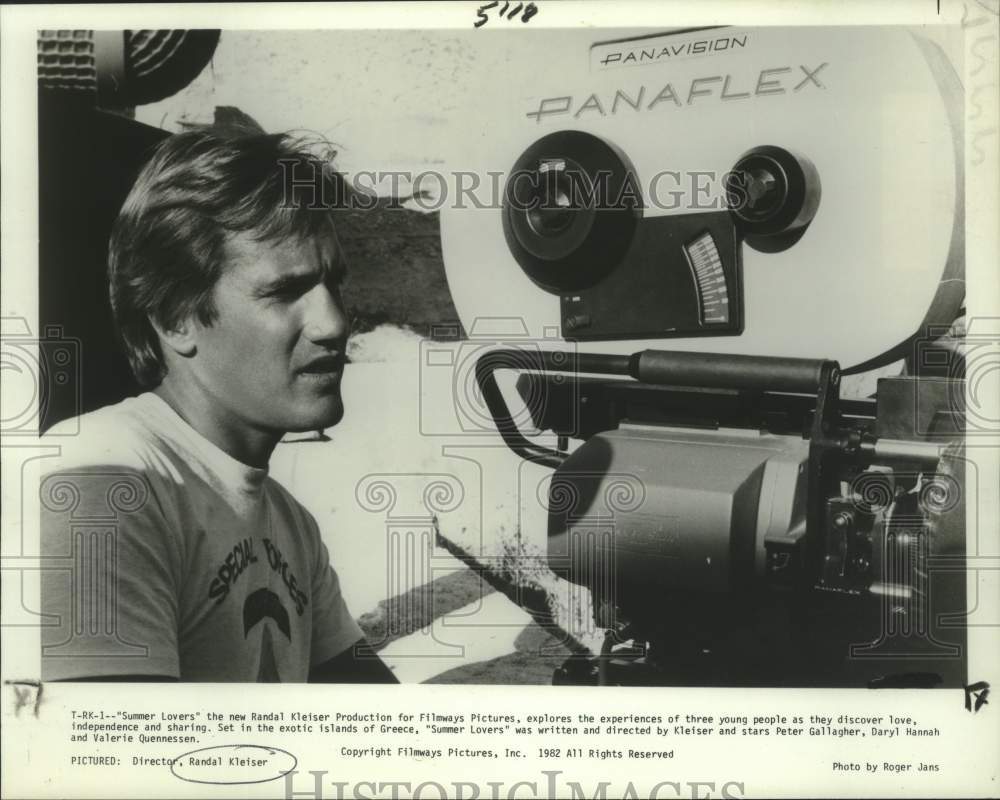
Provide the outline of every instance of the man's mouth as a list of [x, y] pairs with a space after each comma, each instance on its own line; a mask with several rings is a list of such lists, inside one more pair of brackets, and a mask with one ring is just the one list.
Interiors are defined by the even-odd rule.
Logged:
[[340, 356], [328, 355], [317, 358], [311, 361], [299, 370], [300, 374], [307, 376], [327, 376], [341, 372], [343, 365], [343, 358]]

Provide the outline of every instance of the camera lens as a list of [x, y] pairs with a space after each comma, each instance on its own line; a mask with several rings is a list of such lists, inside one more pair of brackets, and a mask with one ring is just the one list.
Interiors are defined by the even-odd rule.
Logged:
[[538, 205], [527, 210], [528, 222], [534, 232], [543, 237], [553, 237], [565, 232], [572, 224], [574, 215], [580, 209], [573, 200], [574, 190], [571, 181], [565, 170], [565, 162], [543, 162], [539, 169], [540, 176], [539, 189], [535, 196]]
[[577, 131], [562, 131], [542, 138], [525, 150], [514, 166], [504, 194], [503, 224], [507, 243], [522, 269], [536, 284], [553, 293], [579, 290], [595, 284], [616, 267], [630, 244], [641, 210], [635, 185], [635, 173], [625, 157], [613, 145], [593, 135]]
[[566, 284], [576, 267], [570, 261], [592, 233], [596, 207], [604, 202], [587, 176], [585, 167], [570, 157], [543, 157], [529, 161], [522, 157], [509, 181], [505, 197], [504, 222], [509, 245], [515, 253], [520, 252], [519, 260], [529, 275], [546, 274], [554, 285]]

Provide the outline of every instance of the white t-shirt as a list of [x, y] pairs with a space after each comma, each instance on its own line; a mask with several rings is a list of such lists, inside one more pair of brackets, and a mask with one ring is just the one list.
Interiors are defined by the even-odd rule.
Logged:
[[337, 655], [362, 638], [362, 632], [349, 613], [314, 518], [265, 471], [238, 462], [194, 430], [158, 395], [147, 393], [80, 417], [78, 435], [53, 437], [63, 450], [42, 478], [42, 614], [42, 678], [46, 680], [119, 675], [171, 676], [185, 681], [305, 682], [310, 668]]

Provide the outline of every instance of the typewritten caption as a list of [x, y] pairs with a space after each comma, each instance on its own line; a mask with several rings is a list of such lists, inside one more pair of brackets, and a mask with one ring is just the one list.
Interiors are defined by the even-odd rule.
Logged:
[[[938, 728], [906, 715], [857, 712], [793, 715], [762, 712], [758, 714], [680, 713], [523, 713], [340, 711], [320, 712], [297, 710], [242, 712], [202, 710], [182, 711], [130, 711], [126, 709], [72, 708], [66, 734], [72, 746], [71, 764], [78, 766], [172, 765], [183, 752], [216, 742], [218, 736], [232, 735], [245, 740], [294, 742], [294, 736], [327, 737], [337, 757], [351, 759], [431, 758], [440, 759], [510, 759], [667, 760], [682, 756], [686, 745], [710, 739], [749, 737], [788, 739], [922, 740], [942, 736]], [[939, 764], [917, 760], [831, 761], [832, 771], [937, 772]], [[615, 737], [615, 747], [606, 746], [607, 737]]]

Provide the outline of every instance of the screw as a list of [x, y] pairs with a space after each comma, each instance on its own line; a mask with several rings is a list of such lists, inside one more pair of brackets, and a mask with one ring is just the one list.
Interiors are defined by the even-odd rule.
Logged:
[[755, 168], [744, 173], [745, 177], [747, 194], [747, 207], [754, 210], [759, 210], [759, 206], [765, 209], [772, 204], [777, 183], [775, 177], [769, 171], [759, 168]]

